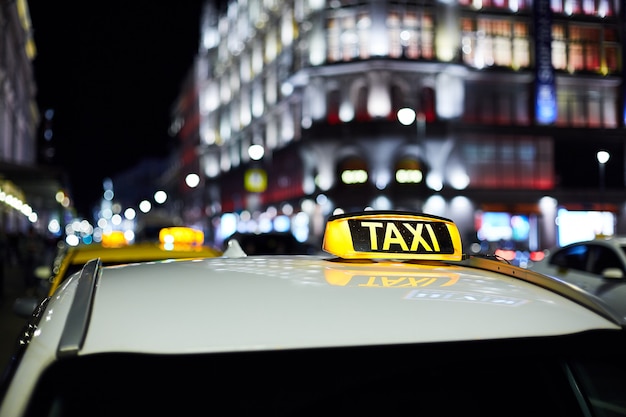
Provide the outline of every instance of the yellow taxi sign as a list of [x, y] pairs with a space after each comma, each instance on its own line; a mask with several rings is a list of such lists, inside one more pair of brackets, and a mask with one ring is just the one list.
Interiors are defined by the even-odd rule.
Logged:
[[162, 244], [169, 245], [202, 245], [204, 242], [204, 233], [200, 230], [188, 227], [178, 226], [172, 227], [162, 228], [159, 233], [159, 239]]
[[387, 258], [421, 260], [448, 260], [457, 261], [463, 258], [460, 234], [456, 225], [452, 220], [432, 215], [397, 211], [364, 211], [366, 212], [344, 214], [332, 216], [327, 220], [323, 244], [323, 250], [344, 259], [378, 259]]
[[124, 232], [117, 230], [102, 234], [102, 241], [101, 243], [103, 247], [119, 247], [128, 245], [128, 241]]

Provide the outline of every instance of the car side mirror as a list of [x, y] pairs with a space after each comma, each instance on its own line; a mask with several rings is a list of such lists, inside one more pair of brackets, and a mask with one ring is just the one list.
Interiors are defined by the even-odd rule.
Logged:
[[620, 279], [624, 278], [624, 274], [622, 270], [619, 268], [607, 268], [603, 270], [602, 271], [602, 276], [603, 278], [616, 279]]

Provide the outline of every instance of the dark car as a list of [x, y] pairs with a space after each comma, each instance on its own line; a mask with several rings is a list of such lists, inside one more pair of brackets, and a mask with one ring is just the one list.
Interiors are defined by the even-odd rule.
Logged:
[[278, 254], [295, 255], [299, 254], [306, 255], [318, 254], [322, 253], [321, 247], [308, 242], [299, 242], [291, 232], [272, 232], [261, 233], [247, 232], [236, 232], [225, 240], [225, 250], [229, 241], [235, 239], [247, 255], [269, 255]]
[[531, 266], [534, 271], [557, 278], [581, 288], [601, 298], [611, 306], [626, 321], [626, 238], [617, 236], [597, 238], [573, 243], [550, 250], [545, 258]]

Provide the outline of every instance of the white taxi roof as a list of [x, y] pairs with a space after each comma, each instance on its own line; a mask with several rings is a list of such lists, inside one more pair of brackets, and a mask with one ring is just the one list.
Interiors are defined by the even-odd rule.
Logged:
[[110, 352], [185, 353], [332, 347], [548, 336], [573, 333], [602, 328], [621, 329], [615, 315], [580, 297], [566, 284], [495, 261], [476, 261], [463, 255], [459, 231], [454, 222], [446, 218], [418, 213], [390, 211], [371, 211], [334, 215], [327, 220], [322, 247], [330, 256], [248, 256], [234, 245], [222, 257], [196, 260], [148, 263], [102, 268], [99, 260], [91, 261], [56, 293], [47, 310], [55, 314], [41, 320], [37, 335], [46, 346], [57, 346], [59, 355]]
[[[209, 258], [204, 260], [161, 262], [104, 268], [97, 284], [86, 336], [80, 354], [114, 351], [157, 353], [188, 353], [324, 347], [489, 339], [558, 335], [602, 328], [620, 328], [617, 324], [558, 294], [521, 280], [488, 271], [436, 262], [429, 263], [352, 261], [338, 260], [332, 257], [282, 256], [260, 256], [239, 258]], [[51, 301], [57, 315], [68, 311], [78, 279], [75, 275]], [[44, 321], [39, 337], [47, 333]], [[60, 328], [52, 332], [57, 337]]]

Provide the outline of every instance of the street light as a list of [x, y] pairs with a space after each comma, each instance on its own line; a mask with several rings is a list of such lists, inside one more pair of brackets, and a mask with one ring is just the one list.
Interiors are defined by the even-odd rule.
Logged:
[[[406, 126], [410, 125], [415, 122], [416, 130], [416, 142], [418, 149], [420, 159], [424, 161], [425, 153], [423, 142], [425, 138], [426, 124], [426, 119], [424, 113], [420, 112], [417, 112], [413, 109], [406, 107], [398, 110], [397, 115], [398, 121], [402, 124]], [[432, 171], [426, 178], [426, 185], [431, 189], [435, 191], [439, 191], [444, 187], [439, 175], [433, 175]], [[420, 161], [420, 170], [422, 170], [421, 164]]]
[[401, 108], [397, 113], [398, 121], [402, 124], [407, 126], [412, 124], [414, 121], [416, 124], [416, 129], [417, 139], [418, 145], [424, 136], [425, 132], [425, 115], [421, 112], [417, 112], [410, 108]]
[[599, 165], [599, 174], [600, 190], [601, 206], [600, 210], [602, 211], [604, 206], [605, 194], [605, 165], [608, 161], [610, 157], [609, 152], [602, 150], [597, 152], [597, 158]]

